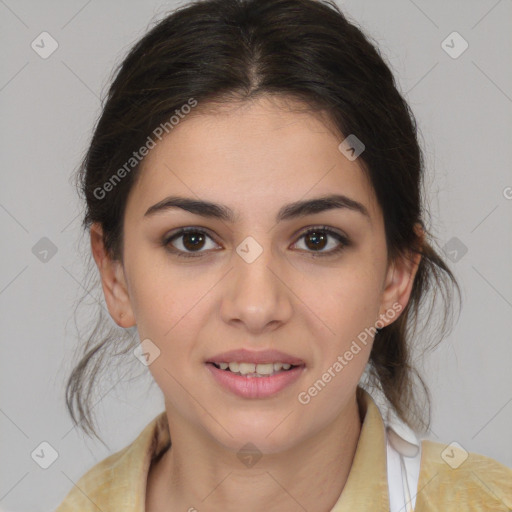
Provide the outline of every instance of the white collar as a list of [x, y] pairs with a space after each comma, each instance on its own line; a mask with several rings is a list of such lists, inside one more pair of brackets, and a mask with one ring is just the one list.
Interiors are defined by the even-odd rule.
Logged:
[[386, 427], [387, 449], [387, 472], [390, 503], [390, 512], [397, 512], [401, 511], [412, 512], [415, 506], [421, 459], [421, 443], [415, 432], [405, 423], [399, 419], [392, 409], [388, 409], [384, 420]]

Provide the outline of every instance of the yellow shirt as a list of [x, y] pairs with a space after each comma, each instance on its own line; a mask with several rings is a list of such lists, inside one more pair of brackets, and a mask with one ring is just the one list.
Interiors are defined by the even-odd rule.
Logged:
[[[443, 460], [441, 454], [447, 446], [423, 439], [420, 471], [416, 501], [415, 512], [494, 511], [510, 512], [512, 508], [512, 470], [490, 458], [471, 453], [464, 462], [454, 469]], [[100, 462], [87, 472], [71, 490], [55, 512], [144, 512], [147, 478], [152, 458], [170, 446], [170, 438], [166, 414], [163, 412], [151, 421], [131, 444]], [[361, 432], [350, 473], [342, 493], [330, 512], [340, 512], [389, 511], [389, 501], [386, 460], [386, 440], [385, 427], [380, 411], [368, 393], [363, 392], [359, 403], [364, 416]]]

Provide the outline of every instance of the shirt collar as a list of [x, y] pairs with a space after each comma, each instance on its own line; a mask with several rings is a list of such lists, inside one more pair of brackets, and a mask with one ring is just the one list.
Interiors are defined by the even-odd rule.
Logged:
[[343, 490], [337, 502], [330, 512], [351, 512], [355, 510], [362, 512], [389, 509], [389, 500], [386, 463], [387, 464], [385, 427], [380, 411], [370, 395], [363, 388], [358, 388], [357, 398], [361, 415], [363, 419], [360, 435], [349, 475]]
[[97, 490], [93, 501], [96, 507], [102, 510], [109, 510], [111, 504], [109, 496], [115, 496], [116, 509], [137, 512], [145, 512], [145, 504], [147, 479], [152, 460], [169, 447], [170, 443], [170, 437], [166, 412], [164, 411], [151, 421], [131, 444], [102, 462], [105, 468], [105, 475], [103, 475], [101, 488], [108, 488], [108, 493]]

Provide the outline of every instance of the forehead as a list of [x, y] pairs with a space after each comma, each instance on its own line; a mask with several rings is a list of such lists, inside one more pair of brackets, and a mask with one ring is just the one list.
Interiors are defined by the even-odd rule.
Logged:
[[379, 217], [380, 213], [371, 184], [363, 169], [361, 160], [348, 160], [338, 148], [343, 138], [325, 116], [314, 115], [299, 103], [282, 102], [273, 98], [262, 98], [255, 101], [212, 108], [198, 106], [193, 113], [186, 116], [151, 150], [142, 162], [139, 176], [129, 197], [127, 209], [140, 218], [150, 206], [169, 195], [180, 195], [225, 204], [241, 216], [265, 212], [269, 207], [276, 210], [268, 213], [273, 215], [283, 204], [328, 194], [343, 194], [365, 205], [371, 217]]

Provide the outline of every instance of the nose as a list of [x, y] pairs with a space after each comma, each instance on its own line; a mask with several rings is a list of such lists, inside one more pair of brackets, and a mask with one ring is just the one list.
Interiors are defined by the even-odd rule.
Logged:
[[272, 251], [266, 247], [254, 261], [244, 259], [237, 253], [233, 255], [233, 263], [234, 267], [229, 273], [221, 307], [221, 315], [224, 322], [241, 327], [252, 334], [259, 334], [276, 328], [290, 319], [293, 309], [291, 301], [291, 283], [287, 283], [287, 276], [284, 275], [283, 266], [278, 264], [277, 259], [272, 257]]

